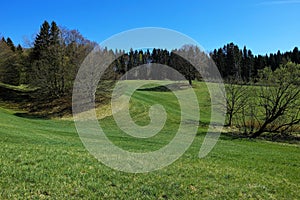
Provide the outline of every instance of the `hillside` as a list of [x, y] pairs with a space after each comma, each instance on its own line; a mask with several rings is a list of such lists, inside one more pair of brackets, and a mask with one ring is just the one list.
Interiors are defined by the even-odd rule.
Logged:
[[[84, 198], [89, 199], [93, 198], [136, 199], [251, 199], [299, 199], [299, 186], [300, 175], [299, 170], [300, 150], [299, 145], [295, 145], [279, 143], [271, 143], [266, 141], [243, 139], [234, 139], [223, 135], [213, 150], [205, 159], [198, 159], [199, 150], [205, 134], [208, 114], [206, 101], [202, 99], [199, 103], [203, 119], [196, 138], [191, 146], [183, 156], [168, 167], [150, 173], [140, 174], [131, 174], [112, 170], [96, 160], [83, 146], [77, 133], [72, 120], [48, 119], [35, 118], [18, 111], [0, 108], [0, 157], [0, 184], [1, 190], [0, 199], [39, 198], [43, 199]], [[168, 143], [172, 136], [171, 131], [176, 129], [176, 118], [168, 121], [169, 126], [156, 136], [146, 140], [138, 140], [123, 133], [116, 126], [111, 116], [107, 115], [100, 122], [109, 138], [116, 144], [125, 149], [138, 152], [143, 151], [151, 151], [159, 148]], [[176, 116], [176, 110], [169, 91], [154, 91], [146, 89], [137, 91], [132, 98], [131, 104], [138, 124], [147, 123], [147, 114], [145, 108], [160, 99], [165, 99], [164, 105], [171, 116]], [[206, 92], [202, 87], [197, 87], [199, 94]]]

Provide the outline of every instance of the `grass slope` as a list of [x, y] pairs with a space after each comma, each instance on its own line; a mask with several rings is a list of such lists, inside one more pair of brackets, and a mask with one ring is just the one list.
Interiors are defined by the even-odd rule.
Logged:
[[[198, 153], [204, 137], [206, 127], [200, 127], [199, 132], [193, 144], [185, 154], [170, 166], [154, 172], [142, 174], [131, 174], [115, 171], [105, 166], [92, 157], [83, 146], [79, 138], [72, 121], [62, 120], [31, 119], [22, 117], [13, 111], [0, 108], [0, 199], [76, 199], [80, 198], [91, 199], [252, 199], [299, 199], [300, 171], [300, 148], [296, 145], [273, 143], [258, 140], [232, 139], [223, 135], [211, 153], [203, 159], [198, 159]], [[177, 104], [170, 92], [148, 91], [136, 91], [131, 101], [132, 107], [131, 111], [136, 122], [142, 124], [147, 124], [147, 108], [158, 101], [163, 102], [171, 119], [167, 121], [168, 125], [157, 136], [144, 140], [133, 139], [121, 132], [116, 126], [111, 116], [104, 118], [100, 121], [111, 140], [123, 148], [133, 151], [147, 151], [157, 149], [167, 143], [172, 137], [171, 131], [176, 130], [177, 125], [176, 120]], [[195, 89], [199, 96], [202, 122], [206, 123], [209, 117], [205, 87], [200, 82]]]

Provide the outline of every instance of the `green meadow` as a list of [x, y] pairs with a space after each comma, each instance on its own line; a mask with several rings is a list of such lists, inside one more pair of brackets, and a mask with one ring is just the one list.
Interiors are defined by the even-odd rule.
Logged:
[[[214, 148], [205, 158], [199, 159], [198, 155], [210, 120], [210, 105], [209, 96], [204, 83], [195, 82], [193, 88], [197, 94], [200, 110], [200, 121], [198, 130], [195, 140], [183, 156], [170, 165], [162, 169], [147, 173], [127, 173], [114, 170], [104, 165], [91, 155], [84, 147], [77, 132], [72, 118], [56, 119], [38, 118], [22, 111], [5, 107], [0, 108], [0, 199], [300, 199], [300, 144], [293, 144], [273, 142], [257, 139], [248, 139], [222, 135]], [[153, 105], [158, 103], [164, 106], [168, 117], [164, 127], [158, 134], [150, 138], [144, 139], [133, 138], [120, 130], [109, 112], [102, 117], [99, 121], [108, 138], [115, 144], [126, 150], [136, 152], [147, 152], [156, 150], [166, 145], [175, 136], [180, 118], [180, 111], [178, 102], [171, 91], [159, 89], [151, 84], [135, 92], [130, 101], [130, 113], [134, 121], [140, 125], [146, 125], [151, 121], [148, 115], [149, 108]], [[97, 109], [97, 114], [101, 115], [101, 107]], [[183, 93], [190, 89], [178, 89]]]

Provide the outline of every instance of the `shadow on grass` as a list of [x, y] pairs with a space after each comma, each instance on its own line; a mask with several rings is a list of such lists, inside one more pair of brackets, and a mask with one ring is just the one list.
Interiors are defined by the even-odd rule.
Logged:
[[245, 139], [249, 140], [250, 141], [264, 140], [267, 141], [284, 143], [295, 144], [299, 144], [300, 142], [300, 135], [296, 133], [287, 135], [275, 134], [266, 133], [256, 138], [252, 138], [248, 135], [236, 132], [222, 132], [221, 137], [221, 139], [226, 140]]
[[14, 113], [15, 116], [23, 118], [32, 119], [42, 119], [46, 120], [50, 119], [50, 117], [45, 115], [36, 114], [32, 113]]
[[136, 90], [141, 91], [146, 91], [163, 92], [169, 92], [178, 90], [182, 90], [186, 89], [190, 87], [190, 85], [186, 83], [173, 83], [171, 84], [170, 84], [162, 86], [158, 86], [146, 88], [141, 88]]

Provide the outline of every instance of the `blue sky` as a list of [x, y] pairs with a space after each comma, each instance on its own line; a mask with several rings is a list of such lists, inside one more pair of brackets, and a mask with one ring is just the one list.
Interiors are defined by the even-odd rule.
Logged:
[[0, 35], [7, 37], [11, 37], [15, 44], [24, 45], [24, 38], [31, 39], [39, 30], [41, 24], [46, 20], [50, 22], [53, 20], [58, 24], [66, 27], [70, 29], [78, 29], [86, 38], [100, 43], [104, 40], [113, 35], [133, 28], [150, 27], [160, 27], [172, 29], [188, 35], [194, 39], [208, 51], [221, 47], [230, 42], [238, 44], [241, 48], [245, 45], [252, 50], [254, 54], [263, 54], [275, 52], [279, 49], [283, 51], [291, 50], [296, 46], [300, 47], [300, 0], [252, 0], [247, 1], [239, 0], [232, 1], [210, 0], [179, 1], [175, 0], [170, 1], [158, 0], [147, 1], [139, 0], [122, 1], [118, 0], [113, 1], [105, 0], [86, 1], [82, 0], [46, 0], [42, 1], [18, 0], [1, 0], [0, 23]]

